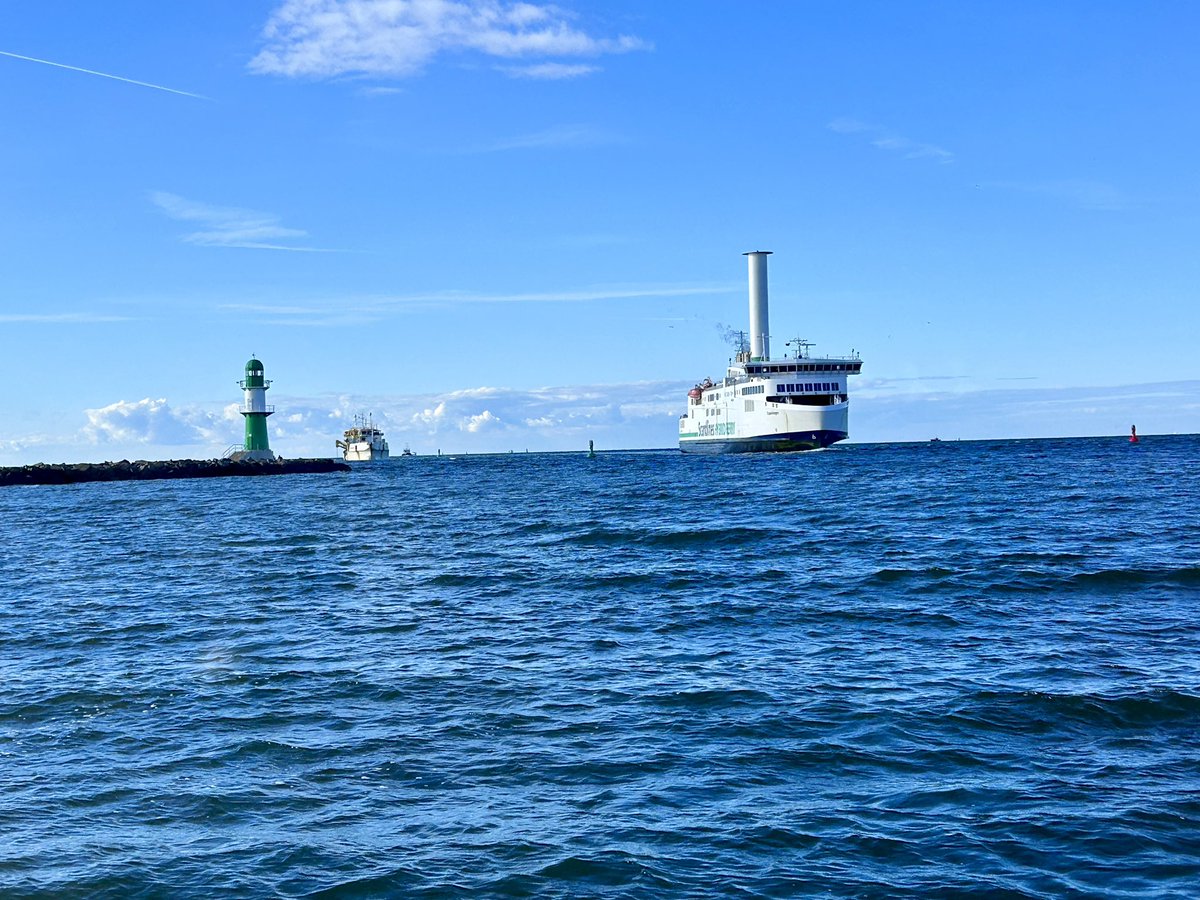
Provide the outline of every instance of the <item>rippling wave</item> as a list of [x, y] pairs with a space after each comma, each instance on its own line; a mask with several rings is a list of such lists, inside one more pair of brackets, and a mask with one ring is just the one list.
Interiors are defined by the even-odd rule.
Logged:
[[1198, 897], [1200, 889], [1200, 474], [1200, 438], [1165, 438], [875, 445], [769, 457], [692, 458], [668, 452], [399, 459], [335, 476], [45, 486], [0, 490], [0, 637], [0, 894], [7, 896], [497, 896]]

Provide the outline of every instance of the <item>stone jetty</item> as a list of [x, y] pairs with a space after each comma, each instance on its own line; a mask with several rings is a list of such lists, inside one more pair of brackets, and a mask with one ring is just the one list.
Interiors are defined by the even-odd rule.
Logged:
[[0, 486], [62, 484], [138, 480], [170, 479], [347, 472], [352, 468], [343, 461], [323, 459], [234, 460], [226, 459], [150, 461], [146, 460], [75, 464], [39, 464], [21, 467], [0, 467]]

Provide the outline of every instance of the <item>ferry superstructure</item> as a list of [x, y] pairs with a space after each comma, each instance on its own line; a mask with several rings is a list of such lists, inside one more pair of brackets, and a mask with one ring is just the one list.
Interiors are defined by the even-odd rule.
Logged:
[[370, 417], [356, 415], [353, 426], [344, 432], [343, 439], [335, 441], [336, 446], [343, 450], [344, 461], [370, 461], [390, 458], [388, 444], [382, 431], [376, 427]]
[[787, 452], [825, 448], [848, 437], [848, 377], [861, 371], [862, 361], [856, 353], [846, 357], [811, 357], [811, 343], [798, 339], [787, 344], [794, 349], [789, 357], [774, 358], [770, 356], [766, 260], [771, 251], [748, 252], [750, 332], [749, 345], [742, 341], [722, 380], [705, 379], [688, 392], [686, 413], [679, 418], [679, 448], [685, 453]]

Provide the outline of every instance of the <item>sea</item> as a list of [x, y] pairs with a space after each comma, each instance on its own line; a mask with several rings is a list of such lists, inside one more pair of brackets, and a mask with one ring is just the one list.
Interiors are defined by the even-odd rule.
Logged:
[[1109, 438], [844, 445], [812, 453], [707, 457], [655, 452], [419, 456], [357, 466], [345, 474], [0, 488], [0, 897], [1012, 897], [1195, 898], [1200, 886], [1200, 436]]

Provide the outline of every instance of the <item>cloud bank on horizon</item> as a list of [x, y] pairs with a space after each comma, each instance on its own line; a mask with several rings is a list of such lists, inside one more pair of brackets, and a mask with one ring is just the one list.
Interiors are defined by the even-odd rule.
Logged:
[[[674, 427], [684, 387], [674, 382], [646, 382], [620, 385], [566, 386], [524, 390], [487, 386], [427, 395], [292, 397], [275, 397], [278, 413], [270, 419], [268, 429], [273, 449], [285, 456], [332, 456], [334, 441], [358, 413], [370, 413], [396, 450], [407, 443], [419, 452], [497, 452], [509, 450], [566, 450], [585, 446], [590, 438], [609, 448], [667, 447], [674, 435]], [[44, 454], [49, 446], [77, 449], [81, 444], [105, 455], [133, 458], [161, 450], [171, 456], [214, 457], [243, 438], [243, 421], [238, 404], [173, 406], [164, 398], [145, 398], [134, 401], [122, 399], [102, 407], [84, 410], [86, 424], [76, 432], [0, 443], [0, 459], [13, 464], [28, 461], [22, 454], [28, 450]]]
[[[688, 384], [680, 382], [641, 382], [637, 383], [551, 387], [529, 390], [487, 386], [436, 394], [374, 396], [347, 394], [324, 397], [276, 397], [277, 413], [268, 423], [272, 448], [286, 457], [335, 455], [333, 443], [356, 414], [370, 413], [386, 434], [395, 453], [408, 444], [417, 454], [583, 450], [591, 439], [601, 449], [657, 449], [677, 446], [676, 422]], [[1145, 435], [1189, 432], [1200, 413], [1200, 381], [1082, 388], [1000, 388], [953, 390], [909, 389], [896, 380], [883, 379], [854, 396], [851, 423], [851, 442], [999, 439], [1053, 435], [1065, 437], [1104, 434], [1124, 436], [1132, 423]], [[13, 465], [42, 461], [88, 461], [80, 453], [99, 458], [214, 457], [242, 439], [243, 423], [238, 404], [173, 406], [164, 398], [145, 398], [136, 401], [120, 400], [100, 408], [85, 410], [86, 424], [75, 433], [26, 435], [19, 440], [0, 441], [0, 464]]]
[[496, 60], [536, 59], [529, 64], [496, 66], [514, 78], [563, 79], [583, 76], [599, 70], [594, 64], [561, 61], [650, 49], [648, 42], [633, 36], [595, 37], [573, 24], [566, 12], [552, 5], [524, 2], [504, 3], [493, 0], [286, 0], [271, 15], [263, 31], [265, 45], [251, 61], [248, 69], [253, 73], [319, 79], [347, 76], [406, 77], [418, 74], [442, 53], [472, 53]]

